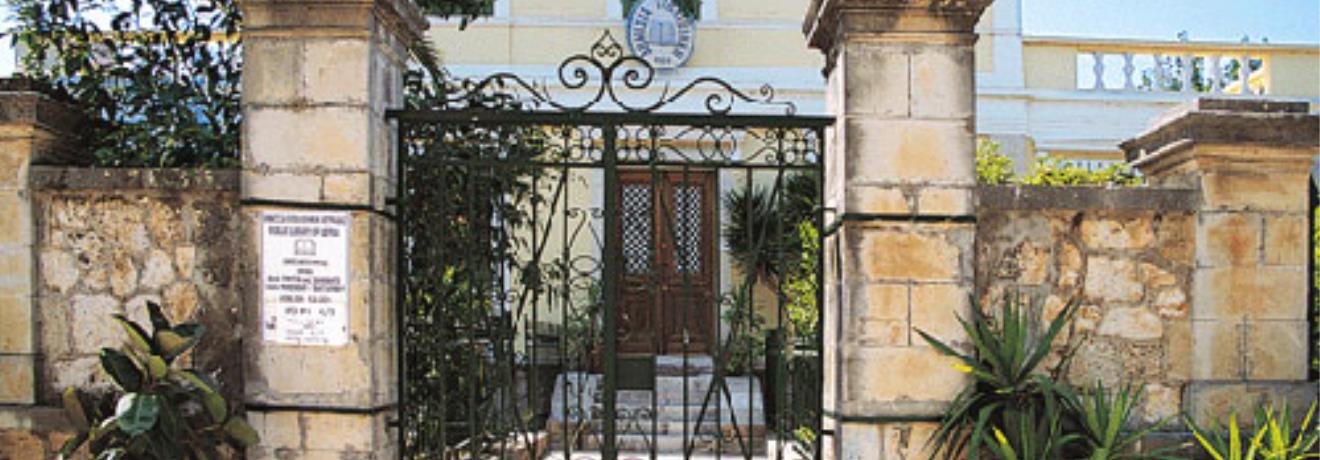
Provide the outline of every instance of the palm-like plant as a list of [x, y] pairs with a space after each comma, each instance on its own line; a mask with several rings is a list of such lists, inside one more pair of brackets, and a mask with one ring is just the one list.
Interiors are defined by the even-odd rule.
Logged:
[[796, 267], [801, 253], [802, 243], [798, 225], [803, 222], [811, 222], [818, 202], [818, 182], [814, 176], [806, 174], [786, 175], [777, 185], [777, 190], [762, 186], [751, 186], [733, 189], [724, 196], [724, 207], [727, 211], [728, 221], [722, 231], [729, 247], [729, 253], [735, 265], [741, 270], [759, 280], [776, 283], [789, 271]]
[[1320, 444], [1320, 424], [1316, 423], [1315, 416], [1317, 405], [1313, 403], [1297, 430], [1293, 430], [1289, 410], [1286, 404], [1277, 412], [1272, 408], [1258, 408], [1255, 415], [1255, 433], [1244, 443], [1244, 433], [1238, 425], [1236, 413], [1230, 416], [1226, 436], [1215, 427], [1205, 431], [1190, 418], [1186, 418], [1186, 422], [1193, 431], [1194, 437], [1209, 456], [1216, 460], [1299, 460], [1320, 458], [1320, 453], [1315, 450]]
[[1055, 386], [1054, 391], [1062, 395], [1064, 404], [1075, 417], [1082, 439], [1090, 453], [1085, 458], [1094, 460], [1172, 459], [1171, 448], [1156, 449], [1144, 452], [1137, 452], [1138, 444], [1143, 438], [1167, 424], [1167, 418], [1136, 431], [1124, 430], [1125, 426], [1142, 400], [1143, 391], [1131, 385], [1124, 385], [1112, 393], [1102, 383], [1098, 382], [1080, 395], [1064, 385]]
[[[1002, 426], [992, 426], [993, 438], [981, 440], [992, 454], [1001, 460], [1056, 460], [1064, 457], [1064, 450], [1081, 436], [1074, 433], [1064, 433], [1064, 411], [1055, 394], [1046, 391], [1041, 398], [1042, 405], [1030, 405], [1019, 411], [1005, 411]], [[983, 423], [992, 414], [988, 411], [983, 411], [979, 423]], [[979, 436], [985, 436], [985, 433], [975, 433]]]
[[976, 380], [956, 397], [930, 442], [935, 454], [943, 452], [946, 459], [953, 459], [965, 452], [970, 460], [979, 458], [984, 442], [994, 437], [989, 430], [1020, 418], [1027, 409], [1041, 404], [1049, 390], [1050, 380], [1036, 371], [1050, 352], [1054, 341], [1076, 312], [1076, 303], [1069, 303], [1051, 322], [1045, 331], [1041, 331], [1035, 315], [1030, 314], [1015, 296], [1005, 296], [998, 321], [989, 318], [978, 306], [973, 308], [971, 321], [958, 318], [974, 349], [974, 353], [963, 353], [923, 331], [917, 331], [929, 344], [941, 353], [959, 359], [958, 369], [971, 375]]

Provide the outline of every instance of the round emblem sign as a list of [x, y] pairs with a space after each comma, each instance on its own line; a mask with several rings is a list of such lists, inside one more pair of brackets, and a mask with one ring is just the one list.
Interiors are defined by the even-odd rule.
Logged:
[[693, 52], [695, 33], [693, 21], [669, 0], [637, 0], [630, 12], [627, 21], [627, 42], [634, 55], [645, 60], [656, 68], [667, 69], [677, 68], [685, 64]]

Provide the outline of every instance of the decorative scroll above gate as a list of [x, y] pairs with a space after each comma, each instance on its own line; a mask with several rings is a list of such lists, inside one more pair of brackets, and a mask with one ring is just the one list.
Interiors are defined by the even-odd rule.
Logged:
[[[656, 88], [658, 70], [644, 59], [625, 53], [624, 47], [606, 30], [587, 53], [573, 55], [561, 62], [556, 71], [557, 86], [541, 81], [530, 81], [512, 73], [504, 72], [492, 74], [479, 80], [465, 80], [459, 84], [457, 92], [445, 95], [443, 110], [507, 108], [511, 101], [532, 109], [550, 109], [565, 112], [584, 112], [590, 110], [650, 113], [672, 108], [686, 98], [704, 98], [701, 103], [706, 113], [712, 115], [728, 115], [740, 104], [771, 109], [779, 114], [791, 116], [796, 114], [796, 107], [792, 102], [776, 100], [774, 87], [763, 85], [753, 94], [745, 93], [724, 80], [713, 77], [699, 77], [675, 89], [667, 82]], [[569, 101], [554, 90], [578, 93], [579, 100]]]

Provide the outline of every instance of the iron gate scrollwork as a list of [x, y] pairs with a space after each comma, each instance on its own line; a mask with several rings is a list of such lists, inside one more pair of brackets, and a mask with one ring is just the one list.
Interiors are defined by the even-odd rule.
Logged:
[[698, 78], [671, 88], [646, 61], [628, 55], [607, 33], [587, 53], [568, 57], [546, 84], [503, 73], [464, 82], [455, 90], [432, 98], [433, 106], [388, 113], [398, 125], [398, 319], [400, 350], [400, 450], [404, 458], [561, 458], [692, 455], [780, 458], [819, 458], [821, 390], [820, 238], [824, 132], [833, 119], [795, 115], [793, 103], [779, 101], [768, 85], [750, 94], [716, 78]]

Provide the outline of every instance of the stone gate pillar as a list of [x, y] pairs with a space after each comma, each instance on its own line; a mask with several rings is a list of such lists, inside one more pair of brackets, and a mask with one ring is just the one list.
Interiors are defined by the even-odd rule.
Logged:
[[968, 311], [973, 284], [975, 105], [973, 46], [977, 38], [972, 29], [990, 0], [816, 0], [803, 26], [811, 45], [826, 54], [827, 102], [837, 119], [827, 154], [826, 202], [842, 225], [826, 242], [826, 400], [827, 454], [840, 459], [908, 459], [918, 454], [945, 408], [968, 380], [915, 333], [916, 328], [956, 343], [963, 337], [954, 315]]
[[[385, 117], [385, 109], [402, 107], [402, 76], [407, 60], [406, 48], [426, 27], [418, 8], [407, 0], [241, 0], [244, 19], [243, 163], [242, 184], [245, 236], [244, 375], [247, 413], [263, 439], [249, 454], [251, 458], [394, 458], [396, 433], [390, 426], [397, 405], [393, 278], [395, 229], [387, 199], [394, 194], [395, 134]], [[262, 311], [262, 239], [260, 215], [270, 211], [348, 212], [348, 299], [346, 344], [300, 345], [272, 340], [263, 330], [270, 326]]]
[[1185, 391], [1183, 410], [1203, 423], [1226, 419], [1229, 413], [1250, 414], [1261, 403], [1290, 399], [1292, 407], [1305, 407], [1315, 396], [1315, 383], [1306, 383], [1309, 361], [1308, 315], [1309, 257], [1310, 172], [1320, 150], [1320, 117], [1310, 114], [1307, 102], [1286, 102], [1251, 99], [1206, 99], [1194, 100], [1165, 114], [1145, 133], [1122, 144], [1128, 159], [1157, 185], [1199, 188], [1202, 198], [1197, 215], [1190, 320], [1190, 343], [1182, 345], [1190, 356], [1190, 384]]

